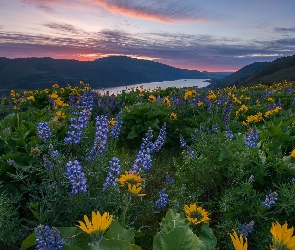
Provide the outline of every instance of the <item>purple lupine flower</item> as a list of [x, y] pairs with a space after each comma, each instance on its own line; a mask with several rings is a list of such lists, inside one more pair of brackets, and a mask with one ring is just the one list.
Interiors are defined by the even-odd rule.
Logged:
[[71, 145], [79, 144], [81, 140], [83, 135], [83, 131], [87, 126], [88, 122], [90, 118], [93, 107], [93, 97], [91, 93], [92, 92], [84, 92], [82, 96], [81, 95], [76, 103], [75, 108], [72, 112], [72, 114], [77, 116], [79, 116], [75, 118], [71, 118], [70, 121], [69, 129], [66, 133], [67, 137], [64, 140], [65, 143]]
[[115, 119], [115, 123], [113, 127], [111, 129], [110, 133], [110, 137], [117, 139], [118, 138], [121, 131], [122, 123], [122, 112], [119, 112]]
[[55, 158], [59, 156], [61, 154], [57, 151], [59, 150], [54, 150], [53, 146], [50, 144], [49, 147], [49, 153], [51, 157], [51, 158]]
[[196, 140], [197, 136], [200, 134], [198, 129], [195, 129], [194, 134], [191, 134], [191, 137], [193, 141]]
[[239, 231], [238, 229], [237, 233], [242, 235], [245, 238], [247, 238], [249, 234], [251, 234], [254, 230], [254, 222], [253, 220], [251, 221], [247, 224], [243, 224], [241, 225]]
[[199, 92], [193, 100], [193, 103], [196, 107], [201, 100], [201, 96]]
[[223, 124], [226, 125], [228, 125], [230, 119], [230, 115], [232, 108], [232, 98], [229, 98], [227, 102], [227, 105], [224, 112]]
[[295, 179], [294, 176], [291, 180], [292, 183], [295, 184]]
[[70, 121], [69, 129], [66, 133], [67, 137], [63, 139], [66, 144], [72, 145], [79, 144], [79, 143], [81, 140], [83, 135], [82, 128], [79, 126], [77, 118], [71, 118]]
[[222, 106], [223, 102], [224, 103], [226, 99], [226, 95], [227, 94], [223, 93], [219, 96], [221, 97], [219, 98], [216, 105], [219, 107]]
[[103, 191], [107, 190], [105, 189], [111, 186], [116, 186], [117, 184], [117, 176], [121, 174], [121, 170], [120, 161], [118, 158], [114, 157], [110, 160], [112, 161], [109, 161], [110, 165], [109, 171], [106, 179], [103, 185]]
[[155, 203], [155, 205], [158, 211], [162, 210], [164, 208], [168, 205], [169, 199], [169, 198], [168, 194], [164, 193], [166, 189], [165, 187], [164, 189], [160, 190], [159, 193], [159, 198]]
[[66, 175], [72, 185], [72, 189], [70, 193], [73, 194], [77, 194], [80, 192], [87, 192], [87, 184], [86, 180], [85, 175], [82, 171], [82, 167], [78, 161], [76, 160], [74, 161], [69, 161], [66, 165]]
[[41, 250], [60, 250], [62, 249], [64, 244], [65, 244], [65, 240], [61, 237], [60, 233], [57, 229], [53, 227], [50, 230], [50, 226], [38, 225], [34, 230], [36, 236], [36, 240], [37, 246], [36, 244], [36, 249]]
[[96, 155], [101, 154], [105, 151], [108, 137], [108, 130], [109, 132], [108, 124], [108, 120], [106, 116], [103, 115], [95, 117], [95, 122], [96, 132], [95, 134], [93, 147], [89, 153], [89, 159], [93, 160], [98, 156]]
[[182, 100], [180, 98], [176, 93], [173, 97], [173, 102], [175, 106], [177, 106], [181, 105]]
[[292, 94], [293, 90], [292, 91], [292, 86], [291, 86], [287, 88], [286, 93], [288, 94]]
[[275, 204], [275, 202], [278, 198], [277, 199], [278, 195], [277, 192], [273, 192], [271, 193], [267, 195], [266, 194], [266, 198], [264, 202], [261, 203], [267, 208], [270, 209], [271, 205]]
[[169, 186], [175, 183], [175, 181], [167, 171], [166, 176], [166, 182], [168, 186]]
[[225, 137], [226, 139], [230, 139], [230, 140], [234, 138], [233, 132], [232, 131], [228, 125], [226, 128], [226, 132]]
[[245, 140], [245, 144], [247, 147], [254, 148], [257, 146], [258, 138], [258, 132], [256, 128], [254, 127], [247, 136]]
[[138, 152], [136, 156], [136, 160], [135, 160], [131, 170], [129, 170], [135, 172], [133, 173], [138, 173], [140, 169], [147, 171], [149, 170], [152, 164], [152, 161], [151, 154], [153, 151], [152, 146], [153, 148], [153, 144], [151, 141], [153, 137], [152, 130], [153, 129], [149, 129], [146, 133], [144, 138], [142, 138], [142, 143], [140, 147], [140, 151]]
[[277, 103], [277, 106], [280, 107], [282, 107], [282, 102], [280, 97]]
[[188, 155], [192, 158], [196, 157], [195, 156], [195, 153], [192, 149], [191, 147], [187, 146], [188, 151]]
[[38, 135], [41, 140], [43, 140], [43, 142], [46, 142], [48, 138], [49, 139], [52, 135], [52, 133], [49, 127], [49, 123], [47, 122], [41, 122], [36, 124], [38, 132]]
[[249, 183], [253, 183], [254, 181], [254, 177], [255, 176], [251, 175], [248, 180]]
[[165, 122], [160, 130], [159, 134], [156, 140], [153, 144], [152, 148], [153, 152], [159, 152], [164, 144], [166, 139], [166, 124]]
[[180, 147], [186, 147], [187, 145], [183, 137], [182, 136], [181, 134], [180, 137]]
[[220, 126], [219, 128], [218, 123], [217, 125], [216, 123], [212, 125], [212, 130], [215, 132], [220, 132]]
[[204, 99], [204, 103], [208, 104], [207, 105], [207, 113], [211, 113], [210, 112], [214, 105], [208, 97], [207, 94]]

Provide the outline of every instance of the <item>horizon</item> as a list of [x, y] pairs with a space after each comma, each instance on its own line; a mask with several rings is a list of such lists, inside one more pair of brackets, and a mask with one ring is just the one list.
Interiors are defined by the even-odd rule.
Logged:
[[212, 72], [234, 72], [247, 65], [256, 62], [269, 62], [278, 58], [295, 54], [295, 25], [292, 19], [295, 2], [286, 0], [278, 1], [274, 0], [264, 1], [251, 0], [237, 4], [230, 0], [225, 3], [209, 0], [204, 3], [197, 3], [192, 0], [181, 1], [177, 0], [152, 0], [148, 2], [140, 0], [70, 0], [12, 0], [0, 4], [0, 13], [2, 17], [0, 28], [0, 57], [12, 58], [49, 57], [55, 59], [90, 61], [109, 56], [123, 56], [154, 61], [178, 68], [185, 69]]

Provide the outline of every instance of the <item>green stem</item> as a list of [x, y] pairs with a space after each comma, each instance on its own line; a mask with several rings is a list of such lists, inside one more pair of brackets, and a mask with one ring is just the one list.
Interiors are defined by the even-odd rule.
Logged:
[[127, 200], [126, 204], [122, 213], [122, 217], [121, 224], [124, 228], [126, 224], [126, 215], [128, 208], [130, 204], [131, 198], [131, 196], [127, 196]]

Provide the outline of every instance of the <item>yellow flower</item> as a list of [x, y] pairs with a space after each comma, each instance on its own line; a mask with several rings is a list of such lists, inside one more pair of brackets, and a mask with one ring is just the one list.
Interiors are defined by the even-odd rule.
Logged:
[[57, 117], [53, 120], [56, 121], [65, 119], [66, 116], [64, 115], [66, 114], [61, 111], [57, 111], [56, 114]]
[[208, 223], [210, 219], [208, 216], [209, 216], [209, 213], [202, 208], [197, 206], [195, 202], [194, 204], [186, 205], [184, 207], [184, 211], [187, 217], [186, 219], [193, 224], [197, 224], [196, 225], [203, 222], [204, 223]]
[[59, 85], [58, 84], [54, 84], [53, 83], [52, 88], [59, 88]]
[[168, 97], [165, 97], [164, 99], [164, 103], [169, 107], [171, 107], [171, 103]]
[[152, 95], [151, 94], [148, 98], [149, 101], [151, 102], [155, 102], [156, 101], [156, 97]]
[[291, 152], [290, 156], [293, 158], [295, 158], [295, 149]]
[[244, 243], [244, 239], [242, 235], [240, 234], [239, 238], [237, 234], [233, 229], [233, 234], [230, 234], [231, 239], [235, 248], [235, 250], [247, 250], [248, 248], [248, 241], [246, 237], [245, 241]]
[[57, 96], [56, 92], [54, 92], [48, 96], [53, 99], [57, 99], [58, 98], [58, 94]]
[[197, 106], [198, 104], [198, 108], [199, 107], [203, 105], [203, 102], [199, 101], [201, 102], [198, 102]]
[[145, 95], [143, 93], [139, 93], [138, 96], [141, 97]]
[[115, 120], [116, 119], [112, 118], [111, 119], [109, 122], [109, 128], [112, 128], [115, 124]]
[[128, 184], [128, 188], [129, 192], [130, 192], [135, 195], [138, 196], [144, 196], [147, 194], [138, 194], [141, 192], [142, 188], [141, 184], [133, 185], [129, 183]]
[[295, 249], [295, 236], [291, 236], [293, 235], [294, 228], [292, 226], [289, 230], [287, 227], [288, 227], [287, 221], [282, 227], [279, 223], [280, 222], [274, 222], [276, 223], [272, 223], [272, 227], [270, 231], [273, 236], [273, 248], [276, 249], [283, 249], [283, 247], [289, 250]]
[[30, 96], [26, 98], [28, 99], [27, 100], [31, 101], [35, 101], [35, 100], [34, 96]]
[[173, 111], [170, 115], [170, 119], [173, 120], [177, 120], [177, 116]]
[[89, 221], [88, 217], [85, 215], [84, 214], [84, 219], [85, 223], [81, 221], [78, 221], [80, 225], [75, 225], [85, 232], [89, 234], [98, 234], [103, 232], [111, 225], [113, 218], [114, 217], [107, 212], [105, 212], [102, 216], [98, 210], [95, 214], [94, 210], [92, 213], [92, 221]]
[[117, 180], [120, 184], [122, 186], [130, 184], [133, 185], [141, 184], [143, 180], [140, 176], [139, 173], [137, 173], [135, 174], [134, 172], [128, 173], [126, 170], [125, 174], [121, 174], [119, 179]]

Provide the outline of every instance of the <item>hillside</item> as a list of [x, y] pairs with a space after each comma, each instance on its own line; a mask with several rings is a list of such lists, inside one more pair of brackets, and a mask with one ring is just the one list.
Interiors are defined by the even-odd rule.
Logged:
[[53, 83], [57, 83], [61, 86], [65, 86], [69, 83], [71, 86], [78, 84], [80, 80], [90, 84], [94, 88], [99, 88], [119, 86], [142, 83], [147, 82], [183, 79], [191, 79], [195, 78], [204, 79], [220, 76], [217, 73], [203, 72], [195, 70], [189, 70], [181, 69], [152, 61], [137, 59], [124, 56], [110, 56], [112, 57], [103, 58], [92, 61], [88, 61], [84, 62], [75, 60], [53, 59], [48, 57], [42, 58], [20, 58], [16, 59], [0, 58], [0, 89], [34, 89], [51, 87]]
[[219, 79], [215, 79], [211, 80], [211, 87], [216, 87], [220, 88], [236, 85], [244, 80], [249, 76], [260, 70], [265, 67], [270, 63], [268, 62], [255, 62], [251, 64], [245, 66], [239, 70], [223, 78]]
[[270, 63], [265, 67], [253, 74], [237, 84], [237, 86], [248, 85], [252, 85], [258, 83], [270, 84], [280, 82], [284, 80], [291, 81], [295, 81], [295, 55], [292, 56], [284, 57], [277, 59]]

